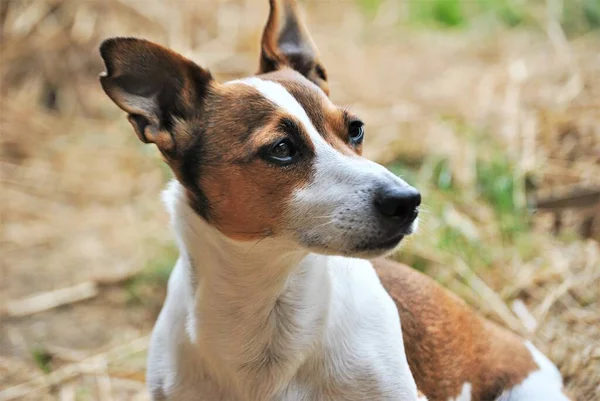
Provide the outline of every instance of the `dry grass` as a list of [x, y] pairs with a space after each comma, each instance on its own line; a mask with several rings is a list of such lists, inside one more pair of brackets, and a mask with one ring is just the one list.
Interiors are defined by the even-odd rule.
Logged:
[[[314, 2], [306, 4], [309, 24], [329, 72], [335, 102], [350, 105], [368, 122], [368, 156], [390, 165], [423, 190], [426, 209], [422, 231], [397, 255], [463, 296], [485, 314], [533, 340], [558, 364], [576, 401], [600, 398], [600, 213], [597, 193], [600, 188], [600, 41], [594, 33], [567, 40], [554, 18], [539, 17], [539, 27], [514, 31], [488, 26], [460, 31], [425, 31], [397, 27], [407, 12], [395, 1], [384, 1], [373, 15], [348, 2]], [[142, 382], [145, 339], [162, 301], [165, 277], [175, 255], [159, 193], [169, 176], [153, 149], [139, 144], [122, 115], [102, 94], [96, 78], [102, 68], [96, 49], [102, 37], [137, 34], [167, 44], [210, 68], [222, 80], [253, 73], [256, 67], [260, 31], [268, 9], [262, 1], [183, 1], [168, 7], [166, 1], [118, 0], [15, 0], [0, 2], [1, 39], [0, 60], [1, 154], [0, 307], [12, 300], [89, 281], [100, 283], [99, 295], [87, 301], [22, 318], [4, 317], [0, 329], [0, 399], [110, 400], [147, 399]], [[533, 216], [528, 206], [539, 204], [545, 208]], [[556, 203], [547, 198], [568, 196]]]

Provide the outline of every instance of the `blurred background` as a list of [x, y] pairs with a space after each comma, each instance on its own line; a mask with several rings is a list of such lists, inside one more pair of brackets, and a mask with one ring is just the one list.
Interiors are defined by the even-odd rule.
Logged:
[[[421, 227], [395, 257], [432, 276], [490, 318], [528, 338], [557, 363], [576, 401], [600, 400], [600, 0], [317, 0], [301, 2], [308, 25], [329, 73], [333, 102], [350, 106], [367, 124], [366, 156], [384, 164], [421, 190], [425, 201]], [[122, 113], [102, 92], [96, 78], [103, 68], [96, 49], [103, 38], [119, 35], [137, 35], [160, 42], [208, 67], [222, 81], [253, 74], [257, 69], [259, 37], [268, 12], [267, 1], [163, 0], [0, 0], [0, 204], [0, 400], [148, 400], [143, 381], [147, 339], [165, 294], [166, 281], [177, 254], [159, 194], [171, 176], [154, 147], [140, 144]]]

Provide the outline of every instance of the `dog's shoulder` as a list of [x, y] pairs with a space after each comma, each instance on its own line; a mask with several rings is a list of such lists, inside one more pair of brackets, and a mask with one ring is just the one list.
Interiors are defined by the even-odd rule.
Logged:
[[[420, 389], [433, 399], [453, 399], [458, 396], [470, 399], [495, 399], [500, 396], [503, 401], [538, 399], [543, 395], [545, 400], [567, 400], [561, 392], [562, 382], [559, 372], [550, 361], [531, 345], [513, 333], [483, 318], [462, 300], [429, 277], [406, 265], [382, 259], [373, 262], [379, 279], [394, 301], [401, 317], [403, 337], [409, 364]], [[443, 381], [446, 385], [438, 386]]]

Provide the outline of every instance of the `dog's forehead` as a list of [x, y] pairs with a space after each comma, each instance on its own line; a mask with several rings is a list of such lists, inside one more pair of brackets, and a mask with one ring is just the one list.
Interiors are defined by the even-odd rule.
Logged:
[[[337, 135], [346, 124], [346, 113], [334, 105], [320, 88], [293, 70], [285, 69], [270, 73], [228, 82], [226, 86], [233, 86], [240, 89], [244, 88], [254, 90], [255, 96], [261, 99], [261, 105], [265, 100], [278, 111], [292, 116], [303, 126], [315, 144], [328, 142], [339, 147]], [[346, 153], [347, 149], [339, 149]]]
[[211, 128], [212, 138], [227, 138], [232, 141], [239, 140], [245, 142], [251, 138], [253, 134], [268, 124], [277, 112], [278, 106], [263, 96], [254, 88], [248, 85], [235, 85], [236, 81], [232, 81], [219, 87], [208, 103], [208, 110], [206, 118], [206, 125]]
[[322, 135], [327, 131], [326, 126], [329, 119], [335, 123], [343, 114], [330, 100], [324, 92], [317, 86], [303, 76], [292, 70], [283, 70], [269, 75], [264, 78], [280, 85], [300, 104], [314, 126], [318, 132]]
[[315, 84], [294, 70], [286, 68], [271, 73], [258, 76], [260, 79], [277, 83], [284, 87], [306, 110], [316, 109], [320, 109], [324, 110], [335, 109], [335, 107], [324, 92]]

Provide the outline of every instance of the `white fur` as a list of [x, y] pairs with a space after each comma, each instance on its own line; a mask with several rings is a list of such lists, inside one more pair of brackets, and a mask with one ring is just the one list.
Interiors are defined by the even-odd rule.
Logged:
[[454, 398], [450, 398], [449, 401], [471, 401], [472, 391], [472, 387], [471, 383], [467, 382], [465, 382], [462, 387], [461, 392], [458, 396]]
[[416, 386], [406, 360], [397, 310], [393, 302], [381, 285], [370, 263], [364, 260], [313, 254], [300, 250], [293, 241], [274, 237], [257, 243], [238, 242], [227, 238], [198, 217], [188, 205], [181, 185], [173, 181], [164, 197], [171, 215], [180, 250], [180, 257], [169, 281], [167, 298], [154, 330], [148, 363], [148, 383], [154, 399], [213, 401], [381, 400], [417, 400]]
[[539, 369], [532, 372], [519, 384], [502, 394], [498, 401], [531, 401], [535, 400], [552, 401], [569, 401], [568, 397], [562, 392], [563, 388], [562, 378], [560, 373], [554, 364], [528, 341], [525, 344], [532, 356]]

